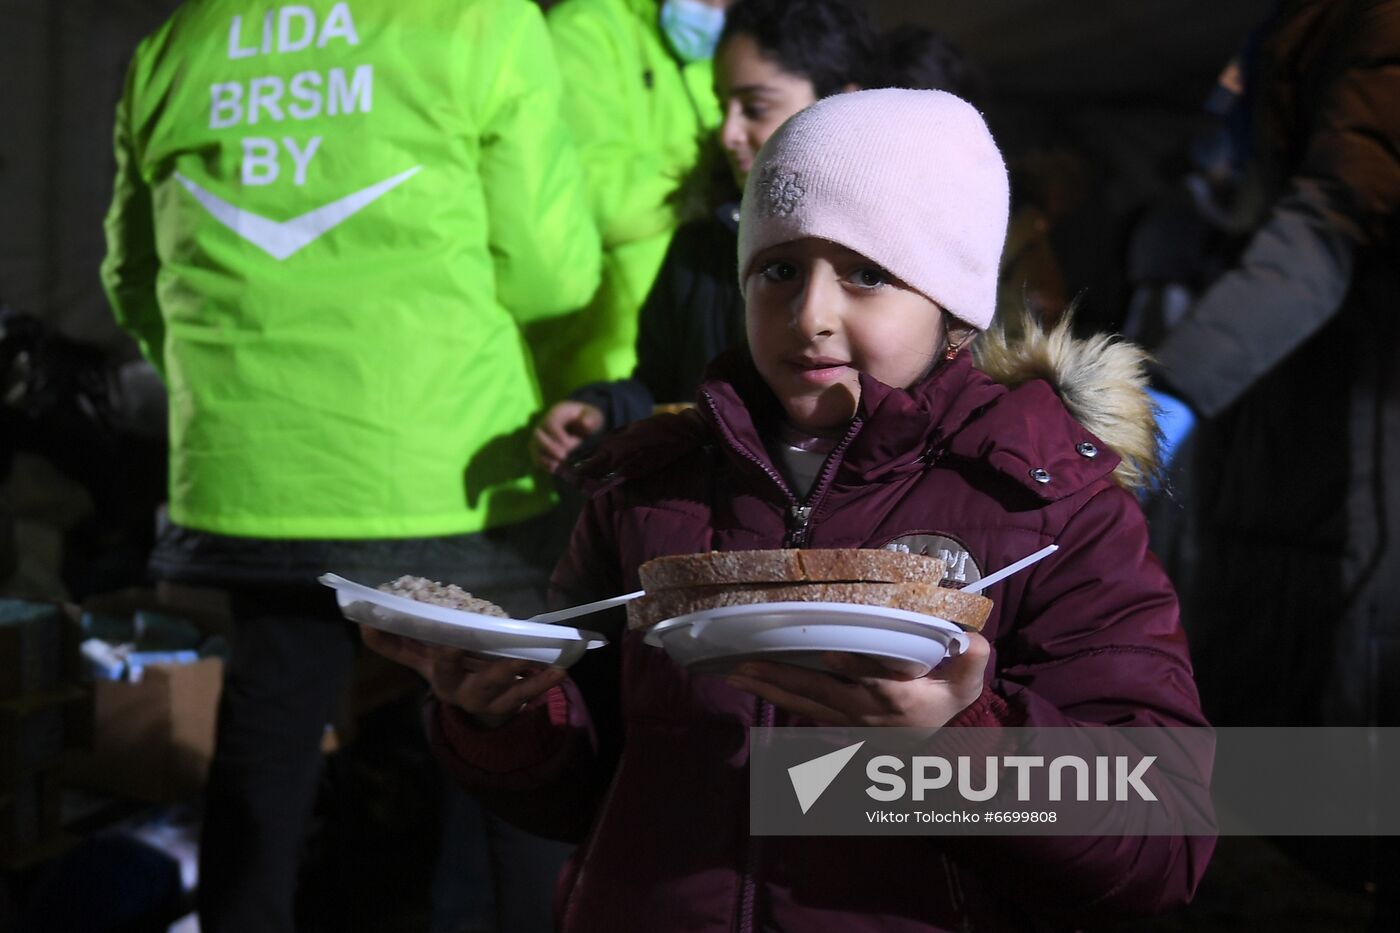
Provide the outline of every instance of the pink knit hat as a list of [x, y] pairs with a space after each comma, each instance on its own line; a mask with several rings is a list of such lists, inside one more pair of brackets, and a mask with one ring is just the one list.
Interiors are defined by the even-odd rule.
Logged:
[[821, 100], [789, 119], [763, 146], [746, 183], [739, 228], [739, 274], [743, 289], [754, 256], [767, 247], [806, 237], [824, 238], [865, 255], [966, 323], [984, 330], [991, 324], [995, 307], [999, 262], [1008, 224], [1009, 186], [1005, 163], [983, 119], [971, 105], [950, 93], [932, 90], [877, 89], [838, 94]]

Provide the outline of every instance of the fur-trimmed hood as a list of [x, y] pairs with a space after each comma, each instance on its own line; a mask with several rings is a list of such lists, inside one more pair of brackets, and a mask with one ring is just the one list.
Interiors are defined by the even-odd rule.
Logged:
[[1026, 313], [1013, 329], [999, 323], [972, 343], [976, 367], [998, 382], [1011, 388], [1034, 379], [1043, 379], [1053, 387], [1072, 416], [1122, 457], [1113, 474], [1114, 481], [1131, 491], [1149, 486], [1157, 479], [1159, 467], [1157, 431], [1153, 404], [1146, 392], [1148, 355], [1141, 347], [1112, 335], [1100, 334], [1081, 339], [1072, 335], [1072, 314], [1066, 312], [1055, 326], [1046, 331]]

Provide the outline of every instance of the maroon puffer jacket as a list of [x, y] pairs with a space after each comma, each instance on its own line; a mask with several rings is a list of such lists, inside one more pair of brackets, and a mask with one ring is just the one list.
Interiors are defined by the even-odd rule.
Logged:
[[[801, 509], [765, 451], [759, 429], [777, 405], [748, 364], [729, 361], [730, 377], [705, 383], [698, 411], [641, 422], [587, 464], [604, 484], [586, 509], [554, 582], [573, 601], [636, 590], [639, 564], [665, 554], [789, 546], [878, 548], [911, 536], [938, 536], [949, 551], [965, 551], [969, 580], [1054, 542], [1058, 553], [989, 590], [996, 604], [984, 631], [995, 647], [987, 690], [950, 725], [1203, 725], [1173, 589], [1147, 548], [1146, 527], [1135, 499], [1109, 478], [1119, 458], [1068, 414], [1050, 385], [1037, 380], [1008, 391], [960, 357], [908, 393], [863, 378], [860, 412]], [[460, 779], [508, 817], [538, 832], [583, 842], [561, 884], [561, 927], [567, 931], [893, 931], [1041, 929], [1104, 914], [1154, 911], [1189, 900], [1208, 860], [1213, 840], [1168, 837], [834, 838], [751, 837], [747, 830], [747, 730], [751, 725], [801, 725], [801, 721], [710, 676], [690, 674], [630, 633], [609, 666], [575, 668], [574, 677], [499, 731], [476, 731], [457, 711], [434, 707], [429, 722], [439, 754]]]

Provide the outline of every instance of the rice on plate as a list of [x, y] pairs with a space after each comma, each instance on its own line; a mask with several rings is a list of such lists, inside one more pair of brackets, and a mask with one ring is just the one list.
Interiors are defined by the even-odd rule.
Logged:
[[380, 585], [377, 589], [383, 592], [453, 609], [502, 618], [511, 618], [508, 612], [490, 601], [476, 597], [454, 584], [445, 584], [412, 575], [403, 575], [393, 581]]

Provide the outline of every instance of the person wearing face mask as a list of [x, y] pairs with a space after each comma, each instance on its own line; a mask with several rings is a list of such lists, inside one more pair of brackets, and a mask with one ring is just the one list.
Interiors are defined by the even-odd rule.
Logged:
[[711, 58], [730, 0], [565, 0], [548, 11], [548, 22], [565, 88], [565, 116], [579, 149], [589, 181], [591, 207], [605, 247], [602, 283], [590, 302], [576, 314], [526, 329], [546, 403], [554, 402], [573, 389], [591, 381], [622, 378], [632, 370], [639, 309], [653, 281], [680, 217], [666, 196], [696, 163], [701, 137], [719, 121], [711, 93]]
[[[721, 126], [685, 185], [673, 195], [690, 219], [675, 232], [656, 280], [642, 308], [636, 344], [636, 367], [628, 379], [587, 384], [548, 410], [535, 429], [533, 449], [538, 463], [555, 472], [589, 437], [650, 415], [658, 404], [689, 402], [710, 359], [743, 339], [743, 306], [734, 275], [739, 195], [758, 150], [786, 119], [819, 99], [859, 87], [883, 84], [963, 91], [956, 51], [934, 32], [921, 37], [947, 51], [939, 68], [917, 62], [911, 53], [893, 59], [881, 53], [896, 44], [907, 50], [917, 38], [906, 27], [880, 38], [862, 8], [839, 0], [740, 0], [729, 8], [715, 54], [714, 93], [723, 115]], [[872, 61], [902, 64], [898, 70], [874, 71]]]

